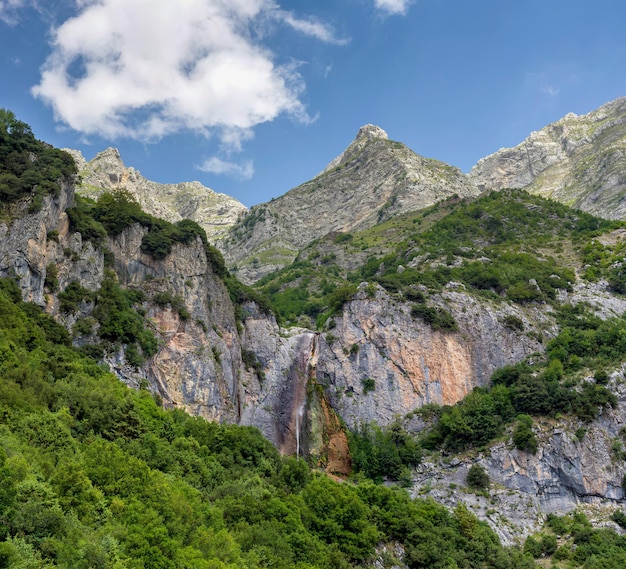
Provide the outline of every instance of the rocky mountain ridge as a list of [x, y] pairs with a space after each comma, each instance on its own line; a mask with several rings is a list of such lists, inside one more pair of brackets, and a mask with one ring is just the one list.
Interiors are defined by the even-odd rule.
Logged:
[[511, 188], [523, 188], [531, 192], [608, 219], [626, 219], [626, 102], [626, 98], [618, 98], [585, 115], [579, 116], [572, 113], [536, 132], [531, 133], [527, 139], [514, 148], [502, 149], [480, 160], [469, 173], [469, 179], [481, 190]]
[[373, 125], [366, 125], [360, 129], [354, 141], [314, 179], [267, 203], [255, 206], [230, 230], [228, 238], [219, 244], [229, 265], [241, 280], [248, 283], [256, 281], [263, 276], [290, 263], [296, 258], [298, 251], [316, 239], [332, 232], [347, 233], [364, 229], [403, 213], [427, 207], [454, 194], [465, 197], [478, 195], [478, 191], [458, 169], [438, 161], [421, 157], [399, 142], [390, 141], [383, 130]]
[[[291, 263], [305, 246], [326, 234], [358, 231], [399, 215], [429, 206], [454, 194], [464, 197], [475, 196], [487, 190], [521, 188], [608, 219], [626, 219], [626, 113], [626, 97], [611, 102], [581, 117], [572, 113], [532, 134], [515, 148], [503, 149], [480, 160], [467, 175], [451, 165], [418, 156], [402, 144], [390, 140], [383, 129], [372, 124], [361, 127], [353, 142], [312, 180], [267, 203], [256, 205], [249, 210], [239, 202], [223, 194], [218, 194], [196, 182], [176, 184], [160, 184], [146, 180], [135, 169], [124, 166], [118, 151], [111, 148], [99, 153], [89, 164], [78, 151], [70, 151], [79, 167], [83, 181], [79, 193], [96, 198], [103, 190], [124, 188], [132, 193], [146, 212], [170, 221], [188, 218], [198, 222], [223, 253], [228, 264], [242, 281], [251, 283]], [[334, 207], [339, 197], [343, 207]]]
[[163, 184], [148, 180], [132, 167], [126, 167], [117, 149], [109, 148], [97, 154], [92, 160], [87, 161], [79, 151], [67, 149], [76, 162], [81, 180], [77, 190], [80, 195], [96, 198], [105, 191], [126, 190], [141, 204], [143, 210], [152, 215], [171, 222], [187, 219], [195, 221], [204, 229], [211, 240], [220, 240], [248, 209], [237, 200], [225, 194], [217, 193], [197, 182], [183, 182], [176, 184]]

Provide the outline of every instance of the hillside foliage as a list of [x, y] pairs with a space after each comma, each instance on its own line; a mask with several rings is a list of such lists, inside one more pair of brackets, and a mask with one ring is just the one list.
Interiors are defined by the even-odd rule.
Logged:
[[524, 568], [534, 566], [530, 556], [514, 549], [502, 548], [492, 531], [463, 508], [451, 513], [433, 501], [411, 500], [405, 492], [370, 483], [340, 484], [312, 470], [302, 461], [280, 458], [275, 448], [253, 428], [217, 425], [179, 411], [161, 409], [149, 392], [129, 390], [99, 364], [70, 347], [67, 331], [36, 307], [22, 302], [15, 282], [5, 279], [0, 284], [0, 567], [55, 568], [177, 568], [212, 569], [269, 567], [310, 569], [357, 567], [373, 557], [378, 542], [399, 541], [406, 549], [406, 562], [410, 568], [462, 567]]
[[61, 183], [73, 181], [77, 172], [75, 164], [70, 155], [36, 139], [29, 125], [17, 119], [11, 111], [0, 109], [0, 204], [8, 204], [16, 201], [25, 196], [30, 197], [30, 210], [35, 211], [41, 207], [43, 196], [47, 194], [57, 195], [61, 189]]
[[403, 295], [409, 300], [421, 287], [436, 295], [450, 281], [464, 284], [471, 293], [520, 304], [537, 303], [555, 304], [558, 289], [570, 290], [575, 278], [573, 269], [588, 266], [582, 275], [589, 280], [607, 278], [616, 292], [626, 291], [626, 271], [623, 267], [624, 246], [602, 245], [596, 237], [623, 226], [622, 222], [604, 220], [519, 190], [507, 190], [487, 194], [475, 199], [453, 198], [419, 212], [408, 214], [357, 234], [341, 234], [316, 241], [301, 253], [292, 265], [262, 279], [257, 285], [270, 299], [283, 319], [293, 323], [304, 316], [321, 326], [327, 319], [318, 317], [332, 310], [335, 291], [365, 281], [379, 283], [391, 294]]

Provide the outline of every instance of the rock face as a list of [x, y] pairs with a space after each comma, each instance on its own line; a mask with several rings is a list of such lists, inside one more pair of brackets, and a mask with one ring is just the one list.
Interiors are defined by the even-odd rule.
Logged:
[[46, 295], [46, 278], [56, 271], [59, 286], [63, 289], [71, 280], [80, 280], [86, 289], [95, 290], [99, 287], [103, 277], [103, 256], [101, 252], [94, 249], [91, 243], [83, 242], [81, 235], [70, 231], [68, 217], [65, 210], [72, 205], [74, 197], [74, 186], [64, 185], [58, 197], [44, 196], [42, 209], [35, 213], [28, 213], [28, 202], [19, 202], [16, 206], [18, 210], [11, 224], [0, 220], [0, 277], [8, 277], [17, 278], [24, 300], [35, 303], [54, 311], [54, 297]]
[[247, 210], [245, 206], [233, 198], [224, 194], [217, 193], [197, 182], [185, 182], [177, 184], [162, 184], [145, 179], [137, 170], [125, 166], [117, 149], [108, 148], [94, 157], [91, 161], [87, 162], [79, 151], [66, 149], [73, 157], [77, 165], [82, 182], [78, 189], [80, 194], [95, 198], [104, 191], [126, 189], [134, 196], [147, 213], [174, 223], [184, 218], [195, 220], [205, 230], [210, 240], [214, 241], [222, 239], [231, 227]]
[[[104, 360], [123, 381], [136, 388], [144, 382], [168, 404], [217, 421], [257, 426], [283, 453], [309, 456], [332, 473], [349, 474], [351, 466], [344, 426], [355, 427], [370, 420], [386, 426], [426, 403], [454, 404], [476, 386], [486, 385], [493, 370], [541, 350], [537, 331], [547, 340], [558, 332], [549, 307], [530, 304], [520, 306], [469, 294], [460, 284], [449, 283], [441, 293], [428, 296], [427, 303], [450, 312], [459, 328], [453, 331], [435, 330], [411, 314], [411, 305], [373, 285], [362, 285], [355, 297], [338, 310], [322, 334], [305, 328], [285, 329], [250, 301], [235, 309], [223, 280], [213, 270], [199, 239], [186, 245], [178, 244], [160, 261], [140, 251], [145, 229], [136, 224], [106, 242], [108, 260], [121, 286], [142, 291], [146, 322], [159, 340], [158, 352], [138, 370], [128, 364], [123, 347]], [[391, 142], [378, 126], [363, 126], [354, 142], [316, 178], [268, 204], [253, 208], [222, 245], [249, 281], [291, 260], [302, 246], [332, 231], [344, 232], [368, 227], [387, 217], [426, 206], [454, 193], [469, 197], [478, 191], [457, 169], [417, 156], [401, 144]], [[595, 506], [624, 500], [621, 462], [614, 462], [616, 442], [622, 440], [626, 418], [626, 395], [623, 372], [612, 377], [612, 386], [619, 396], [619, 408], [603, 415], [579, 437], [581, 425], [563, 420], [536, 423], [539, 451], [535, 456], [515, 450], [507, 439], [481, 454], [421, 465], [415, 492], [428, 493], [450, 505], [463, 498], [488, 520], [507, 543], [537, 527], [546, 512], [564, 512], [582, 503]], [[71, 230], [66, 210], [74, 202], [74, 187], [67, 185], [57, 197], [45, 196], [41, 210], [31, 213], [27, 202], [16, 203], [11, 222], [0, 221], [0, 276], [16, 277], [25, 300], [33, 301], [71, 329], [77, 318], [90, 316], [94, 302], [81, 305], [79, 316], [62, 315], [58, 296], [73, 280], [92, 291], [98, 290], [107, 275], [104, 254]], [[619, 150], [625, 99], [601, 108], [591, 122], [596, 129], [579, 136], [571, 134], [582, 125], [577, 117], [568, 117], [534, 136], [526, 149], [533, 157], [531, 166], [521, 164], [512, 150], [509, 159], [486, 158], [471, 175], [482, 185], [534, 184], [564, 164], [574, 164], [594, 144], [604, 147], [613, 139], [609, 157]], [[152, 186], [132, 169], [125, 169], [116, 151], [106, 151], [81, 169], [91, 177], [81, 191], [92, 192], [127, 187], [152, 214], [176, 220], [175, 215], [196, 215], [204, 198], [189, 205], [180, 186]], [[596, 283], [560, 293], [561, 302], [587, 302], [603, 317], [622, 314], [626, 301], [608, 294], [604, 283]], [[480, 462], [490, 474], [496, 507], [474, 495], [454, 490], [465, 485], [466, 472], [473, 462]], [[154, 299], [163, 292], [179, 299], [185, 311], [162, 305]], [[583, 173], [598, 178], [592, 167]], [[600, 164], [590, 153], [589, 165]]]
[[[159, 261], [141, 251], [141, 242], [146, 229], [136, 224], [106, 242], [116, 279], [123, 287], [142, 291], [146, 298], [142, 305], [148, 325], [160, 341], [157, 353], [138, 369], [127, 362], [124, 348], [105, 357], [105, 362], [118, 377], [132, 387], [147, 383], [150, 389], [161, 397], [165, 405], [182, 408], [211, 420], [258, 426], [265, 436], [286, 454], [309, 454], [313, 449], [332, 471], [347, 474], [349, 469], [345, 436], [334, 413], [322, 394], [310, 391], [315, 379], [315, 351], [319, 335], [304, 329], [281, 330], [273, 317], [263, 313], [251, 302], [243, 308], [245, 322], [237, 322], [234, 307], [223, 281], [213, 271], [199, 239], [187, 245], [174, 245], [171, 253]], [[28, 213], [28, 202], [18, 204], [12, 222], [0, 222], [0, 276], [17, 278], [24, 300], [35, 302], [69, 328], [80, 318], [89, 318], [95, 307], [94, 302], [82, 303], [78, 314], [68, 315], [60, 312], [58, 294], [74, 281], [91, 291], [98, 291], [106, 277], [104, 255], [70, 228], [66, 208], [73, 204], [74, 187], [67, 185], [58, 197], [46, 196], [40, 212]], [[160, 292], [179, 299], [187, 312], [183, 315], [169, 306], [161, 306], [153, 300]], [[251, 354], [260, 366], [262, 377], [243, 362], [242, 354]], [[307, 434], [315, 428], [315, 437]], [[57, 282], [51, 286], [53, 273]]]
[[531, 192], [608, 219], [626, 219], [626, 97], [613, 101], [586, 115], [580, 116], [570, 113], [560, 120], [530, 135], [525, 141], [513, 148], [503, 149], [479, 161], [471, 170], [469, 177], [480, 190], [499, 190], [505, 188], [523, 188]]
[[373, 125], [366, 125], [360, 129], [356, 138], [340, 156], [333, 160], [323, 172], [312, 180], [267, 203], [255, 206], [232, 228], [228, 237], [219, 244], [230, 266], [236, 267], [235, 275], [248, 284], [293, 261], [299, 250], [317, 238], [332, 232], [349, 232], [370, 227], [381, 221], [402, 213], [423, 208], [454, 194], [463, 197], [477, 195], [478, 191], [458, 169], [438, 161], [421, 157], [400, 143], [390, 141], [383, 130]]
[[192, 413], [214, 420], [234, 422], [239, 419], [239, 378], [241, 370], [241, 350], [233, 306], [222, 280], [214, 274], [208, 262], [200, 239], [187, 246], [177, 245], [164, 260], [156, 260], [140, 251], [140, 246], [145, 229], [138, 225], [134, 225], [115, 238], [109, 240], [108, 246], [114, 257], [114, 269], [120, 283], [126, 287], [139, 288], [150, 298], [162, 291], [182, 300], [190, 316], [183, 318], [169, 307], [160, 307], [150, 302], [146, 305], [147, 315], [162, 343], [157, 353], [148, 363], [143, 370], [147, 378], [167, 404], [183, 407]]
[[[538, 453], [533, 454], [516, 449], [510, 439], [497, 443], [477, 456], [470, 456], [446, 462], [426, 462], [419, 467], [414, 494], [427, 494], [452, 507], [463, 501], [479, 516], [489, 523], [505, 544], [519, 543], [542, 526], [548, 513], [564, 514], [578, 508], [586, 510], [592, 520], [608, 520], [611, 511], [624, 502], [626, 497], [622, 486], [623, 458], [618, 455], [622, 446], [626, 414], [626, 391], [624, 387], [624, 370], [613, 374], [611, 387], [618, 397], [618, 405], [616, 409], [606, 411], [595, 421], [588, 425], [572, 419], [544, 420], [535, 424], [534, 429], [539, 445]], [[488, 499], [470, 492], [465, 487], [465, 481], [470, 465], [480, 463], [488, 473], [491, 481]]]
[[540, 327], [549, 331], [554, 322], [538, 310], [523, 310], [504, 304], [496, 306], [475, 298], [461, 291], [449, 290], [434, 298], [432, 303], [445, 306], [459, 324], [458, 332], [434, 330], [420, 319], [410, 316], [410, 305], [395, 301], [380, 287], [373, 295], [363, 287], [354, 299], [346, 304], [340, 314], [334, 318], [334, 328], [322, 336], [317, 365], [317, 382], [325, 386], [332, 406], [351, 428], [361, 423], [375, 421], [381, 425], [390, 425], [394, 419], [428, 403], [451, 405], [460, 400], [475, 387], [486, 385], [495, 368], [519, 361], [528, 355], [541, 349], [540, 343], [519, 331], [511, 330], [503, 324], [507, 316], [515, 316], [525, 322], [527, 329]]

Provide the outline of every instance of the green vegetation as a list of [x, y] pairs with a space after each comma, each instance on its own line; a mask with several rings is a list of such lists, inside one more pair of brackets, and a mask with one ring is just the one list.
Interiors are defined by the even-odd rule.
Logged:
[[[626, 538], [607, 528], [593, 529], [590, 522], [582, 512], [577, 512], [561, 517], [549, 514], [545, 525], [541, 533], [527, 537], [524, 547], [524, 552], [538, 559], [543, 558], [553, 563], [553, 567], [594, 569], [598, 568], [617, 569], [626, 566]], [[614, 517], [621, 520], [622, 512], [616, 511]]]
[[262, 383], [266, 378], [262, 363], [258, 359], [256, 353], [250, 350], [243, 349], [241, 353], [242, 360], [247, 370], [253, 370], [255, 373], [260, 383]]
[[[556, 297], [558, 289], [571, 290], [575, 269], [587, 265], [584, 276], [592, 280], [606, 277], [615, 291], [626, 291], [626, 269], [622, 269], [626, 245], [603, 245], [596, 239], [599, 235], [623, 226], [622, 222], [606, 221], [516, 189], [488, 194], [472, 200], [454, 197], [421, 211], [395, 218], [364, 231], [352, 234], [333, 234], [318, 240], [302, 251], [291, 265], [262, 279], [255, 286], [269, 297], [284, 322], [296, 323], [303, 317], [322, 326], [331, 308], [334, 291], [365, 281], [378, 283], [390, 293], [425, 306], [415, 309], [424, 312], [425, 320], [439, 327], [436, 309], [426, 303], [426, 297], [417, 289], [422, 286], [432, 293], [441, 292], [444, 286], [452, 281], [464, 284], [470, 293], [520, 304], [547, 303], [557, 306]], [[523, 322], [512, 315], [504, 324], [512, 330], [523, 331]], [[452, 321], [444, 321], [441, 329], [455, 329]], [[411, 299], [419, 291], [421, 299]]]
[[132, 365], [138, 366], [147, 358], [155, 354], [158, 346], [157, 341], [152, 331], [146, 328], [142, 312], [136, 308], [146, 298], [140, 290], [123, 290], [116, 281], [113, 273], [109, 272], [103, 281], [101, 287], [94, 295], [95, 307], [92, 316], [99, 324], [97, 332], [102, 341], [99, 346], [86, 346], [87, 352], [97, 357], [104, 351], [113, 352], [124, 344], [127, 361]]
[[[411, 568], [531, 568], [534, 562], [519, 550], [502, 548], [492, 531], [462, 507], [451, 513], [431, 500], [411, 500], [406, 492], [363, 481], [357, 485], [336, 483], [325, 475], [311, 471], [302, 460], [280, 458], [276, 449], [253, 428], [217, 425], [177, 410], [163, 411], [147, 391], [131, 391], [91, 359], [70, 348], [67, 332], [35, 306], [21, 302], [19, 290], [13, 280], [0, 280], [0, 567], [59, 568], [255, 569], [265, 567], [306, 569], [358, 567], [372, 559], [377, 543], [400, 542], [406, 550], [405, 563]], [[105, 290], [95, 294], [96, 304], [110, 298], [109, 312], [124, 312], [125, 305], [111, 280]], [[101, 321], [116, 336], [115, 317]], [[80, 302], [84, 293], [75, 287], [70, 300]]]
[[182, 297], [173, 295], [168, 291], [163, 291], [152, 296], [152, 301], [158, 306], [162, 308], [169, 306], [173, 311], [177, 312], [181, 320], [185, 321], [190, 318], [190, 314], [186, 306]]
[[36, 139], [31, 130], [30, 126], [18, 120], [12, 112], [5, 109], [0, 109], [0, 203], [4, 205], [14, 202], [27, 195], [31, 201], [30, 211], [37, 211], [42, 203], [42, 197], [47, 194], [58, 195], [61, 189], [61, 182], [72, 182], [77, 172], [75, 164], [70, 155]]
[[490, 482], [489, 476], [483, 467], [480, 464], [476, 463], [469, 468], [466, 479], [467, 484], [470, 489], [482, 491], [488, 489]]
[[194, 221], [185, 219], [173, 224], [145, 213], [132, 195], [125, 190], [118, 190], [113, 193], [103, 193], [96, 202], [76, 195], [75, 206], [67, 211], [73, 229], [81, 234], [84, 239], [93, 241], [95, 246], [101, 246], [106, 235], [114, 236], [118, 235], [127, 228], [137, 223], [148, 229], [142, 239], [141, 250], [156, 259], [163, 259], [170, 253], [175, 243], [189, 244], [197, 238], [201, 239], [207, 258], [216, 274], [223, 278], [227, 273], [224, 261], [219, 251], [209, 244], [204, 230]]
[[532, 429], [533, 423], [532, 417], [525, 414], [520, 414], [517, 418], [517, 423], [513, 432], [512, 440], [516, 448], [520, 450], [529, 452], [535, 454], [538, 449], [538, 445], [536, 437]]
[[[102, 248], [106, 234], [114, 236], [136, 223], [148, 229], [142, 239], [141, 250], [156, 259], [163, 259], [169, 254], [176, 243], [187, 244], [198, 238], [201, 240], [207, 259], [214, 273], [224, 281], [236, 310], [236, 315], [240, 320], [244, 318], [242, 306], [246, 301], [255, 301], [262, 310], [269, 313], [273, 309], [263, 294], [239, 282], [227, 269], [221, 253], [213, 246], [209, 244], [205, 231], [194, 221], [185, 219], [173, 224], [149, 215], [143, 212], [133, 196], [123, 189], [112, 193], [103, 193], [96, 202], [76, 195], [75, 206], [67, 211], [73, 229], [81, 234], [84, 239], [92, 241], [96, 247]], [[185, 319], [190, 316], [177, 300], [172, 298], [173, 304], [169, 300], [162, 305], [170, 304]]]
[[353, 469], [358, 472], [375, 481], [380, 482], [386, 477], [396, 481], [405, 479], [410, 480], [410, 468], [418, 465], [422, 457], [421, 451], [414, 437], [407, 433], [400, 423], [396, 422], [388, 428], [382, 428], [375, 424], [363, 424], [357, 429], [348, 433]]
[[452, 315], [444, 309], [440, 307], [434, 307], [428, 306], [423, 303], [412, 305], [411, 312], [411, 316], [419, 318], [428, 324], [435, 330], [455, 331], [458, 330], [457, 324]]

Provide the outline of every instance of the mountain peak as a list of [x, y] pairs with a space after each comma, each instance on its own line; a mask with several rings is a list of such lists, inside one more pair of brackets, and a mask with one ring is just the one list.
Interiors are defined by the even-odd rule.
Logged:
[[358, 133], [355, 139], [356, 141], [360, 140], [364, 138], [370, 139], [375, 138], [379, 138], [388, 139], [387, 133], [381, 128], [372, 124], [368, 124], [363, 126], [359, 129]]
[[388, 140], [388, 134], [381, 128], [372, 124], [367, 124], [360, 127], [355, 139], [352, 142], [341, 154], [332, 160], [318, 176], [327, 172], [338, 166], [350, 153], [363, 147], [370, 141], [374, 139], [381, 139]]

